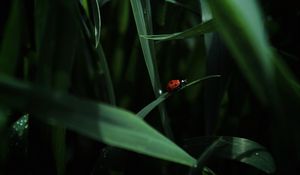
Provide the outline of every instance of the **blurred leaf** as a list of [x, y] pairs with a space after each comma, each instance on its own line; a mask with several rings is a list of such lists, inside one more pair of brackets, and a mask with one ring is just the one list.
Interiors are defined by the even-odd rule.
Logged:
[[15, 73], [15, 70], [19, 56], [21, 47], [21, 35], [23, 28], [22, 11], [22, 1], [18, 0], [13, 0], [9, 16], [7, 23], [4, 28], [4, 34], [1, 42], [0, 53], [0, 73], [11, 75]]
[[[216, 143], [214, 147], [213, 151], [211, 155], [217, 157], [235, 160], [250, 165], [267, 173], [275, 173], [275, 166], [274, 161], [272, 157], [268, 151], [264, 147], [253, 141], [248, 139], [235, 137], [227, 137], [223, 136], [221, 137], [203, 137], [187, 139], [185, 142], [186, 148], [194, 155], [198, 155], [202, 154], [202, 150], [207, 149], [207, 145], [212, 145], [212, 143]], [[218, 139], [218, 142], [214, 142]]]
[[52, 123], [60, 124], [65, 126], [70, 129], [97, 140], [102, 141], [110, 145], [130, 150], [147, 155], [163, 159], [190, 166], [195, 166], [196, 160], [190, 156], [182, 149], [133, 114], [124, 110], [104, 104], [100, 104], [89, 101], [83, 100], [61, 93], [52, 93], [46, 90], [42, 90], [38, 88], [31, 87], [30, 85], [5, 77], [0, 77], [0, 99], [1, 103], [10, 107], [29, 112], [33, 114], [41, 120]]
[[206, 167], [204, 167], [202, 171], [202, 175], [216, 175], [210, 168]]
[[[46, 88], [53, 89], [64, 92], [68, 91], [71, 85], [71, 76], [76, 50], [79, 45], [80, 32], [79, 23], [77, 19], [77, 2], [69, 0], [65, 1], [54, 0], [54, 1], [40, 0], [35, 3], [35, 19], [36, 25], [35, 29], [36, 33], [36, 42], [38, 61], [36, 84], [38, 84]], [[58, 126], [53, 126], [51, 129], [51, 134], [47, 135], [50, 139], [40, 143], [41, 145], [45, 145], [52, 149], [49, 155], [44, 155], [51, 164], [53, 160], [49, 157], [54, 156], [57, 175], [61, 175], [65, 174], [66, 154], [65, 150], [66, 145], [65, 140], [65, 128]], [[40, 128], [34, 128], [35, 130], [31, 132], [36, 137], [41, 137], [36, 133], [46, 132], [47, 127], [42, 127]], [[40, 126], [40, 123], [33, 121], [35, 124]], [[38, 157], [43, 155], [35, 155]], [[36, 158], [33, 160], [37, 160], [40, 158]]]
[[118, 30], [119, 28], [119, 33], [122, 35], [126, 34], [126, 32], [128, 28], [130, 16], [129, 17], [130, 11], [130, 1], [126, 0], [124, 1], [120, 1], [119, 8], [119, 16], [118, 21], [119, 25]]
[[[207, 0], [199, 0], [199, 2], [201, 6], [201, 14], [202, 22], [205, 22], [211, 20], [213, 18], [212, 15], [211, 11], [208, 4]], [[208, 33], [204, 34], [204, 36], [205, 46], [207, 51], [207, 53], [209, 49], [212, 41], [212, 37], [213, 33]]]
[[[268, 98], [266, 93], [266, 89], [270, 89], [274, 82], [273, 75], [274, 77], [274, 63], [273, 65], [274, 58], [267, 39], [260, 11], [255, 0], [246, 1], [234, 0], [225, 0], [221, 1], [209, 1], [210, 6], [215, 20], [217, 29], [222, 35], [226, 43], [233, 54], [239, 67], [248, 79], [254, 91], [264, 103]], [[273, 90], [268, 92], [273, 93]]]
[[88, 0], [80, 0], [82, 6], [87, 16], [89, 16], [89, 11]]
[[213, 20], [210, 20], [203, 23], [196, 25], [196, 26], [186, 30], [182, 32], [179, 32], [171, 34], [167, 34], [151, 35], [141, 35], [141, 37], [152, 40], [162, 40], [162, 41], [178, 39], [183, 39], [200, 35], [210, 32], [211, 32], [215, 29]]
[[[157, 106], [172, 95], [174, 94], [166, 92], [161, 95], [155, 100], [150, 103], [137, 113], [137, 116], [141, 116], [139, 117], [144, 118]], [[173, 92], [175, 93], [180, 91], [186, 88], [187, 87], [198, 84], [199, 83], [204, 80], [220, 77], [220, 75], [212, 75], [201, 78], [190, 83], [189, 83], [181, 88], [177, 91]]]

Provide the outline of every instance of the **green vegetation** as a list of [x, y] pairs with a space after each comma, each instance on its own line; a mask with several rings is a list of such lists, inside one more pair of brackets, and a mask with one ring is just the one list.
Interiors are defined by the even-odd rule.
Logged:
[[[0, 174], [56, 174], [60, 175], [87, 174], [123, 175], [132, 174], [188, 174], [192, 175], [233, 174], [297, 174], [297, 164], [300, 160], [300, 130], [298, 126], [300, 122], [300, 92], [299, 75], [297, 71], [300, 62], [296, 22], [299, 18], [300, 9], [295, 5], [276, 2], [229, 0], [210, 1], [206, 0], [63, 0], [31, 0], [27, 1], [11, 0], [0, 5], [0, 170]], [[168, 81], [173, 79], [187, 79], [187, 83], [172, 92], [165, 91]]]

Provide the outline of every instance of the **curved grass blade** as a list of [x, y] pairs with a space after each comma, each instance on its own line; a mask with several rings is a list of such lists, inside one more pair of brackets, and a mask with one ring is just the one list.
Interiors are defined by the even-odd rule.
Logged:
[[[148, 71], [154, 93], [156, 98], [160, 96], [161, 94], [161, 87], [159, 75], [156, 61], [156, 57], [154, 45], [154, 42], [141, 37], [139, 37], [144, 57]], [[144, 35], [152, 34], [153, 33], [152, 24], [152, 19], [150, 1], [146, 0], [137, 1], [135, 0], [131, 0], [131, 5], [135, 20], [138, 33], [139, 36]], [[172, 139], [173, 138], [173, 134], [169, 123], [169, 119], [166, 112], [165, 108], [163, 104], [162, 103], [159, 107], [160, 117], [161, 117], [162, 125], [167, 136]]]
[[[98, 48], [97, 47], [100, 41], [101, 27], [101, 23], [100, 6], [102, 6], [98, 4], [102, 2], [98, 0], [91, 0], [93, 1], [82, 0], [81, 3], [82, 8], [84, 9], [85, 15], [87, 17], [83, 18], [82, 16], [80, 17], [86, 29], [84, 30], [88, 30], [88, 36], [94, 39], [94, 47]], [[89, 20], [90, 19], [92, 19], [93, 23]], [[93, 36], [90, 35], [93, 34]]]
[[137, 113], [136, 115], [142, 118], [144, 118], [156, 107], [169, 97], [171, 96], [169, 95], [172, 95], [167, 92], [164, 93], [157, 98], [157, 99], [153, 101]]
[[[106, 60], [107, 60], [103, 49], [101, 43], [100, 43], [96, 49], [97, 51], [97, 58], [99, 63], [97, 67], [100, 71], [102, 68], [104, 75], [105, 79], [104, 77], [105, 84], [107, 91], [108, 98], [110, 102], [110, 104], [115, 105], [116, 105], [116, 100], [115, 95], [114, 88], [111, 77], [109, 68]], [[100, 81], [102, 80], [97, 80]]]
[[[141, 110], [137, 113], [137, 117], [138, 116], [142, 118], [145, 118], [154, 108], [160, 104], [165, 100], [170, 97], [173, 93], [170, 93], [166, 92], [161, 95], [155, 100], [146, 106]], [[194, 85], [201, 82], [201, 81], [206, 80], [212, 78], [217, 78], [221, 76], [219, 75], [211, 75], [203, 78], [201, 78], [192, 82], [187, 84], [177, 91], [175, 92], [178, 92], [186, 88], [187, 87]]]
[[218, 138], [217, 138], [205, 149], [198, 159], [197, 163], [197, 167], [193, 168], [190, 169], [190, 173], [189, 173], [190, 175], [197, 174], [197, 172], [202, 171], [204, 169], [204, 165], [205, 161], [207, 161], [208, 158], [214, 153], [216, 149], [219, 145], [222, 140], [222, 136]]
[[93, 18], [94, 26], [95, 45], [96, 49], [97, 48], [100, 41], [101, 27], [101, 21], [100, 10], [100, 6], [98, 0], [92, 0], [91, 2]]
[[[92, 22], [91, 22], [90, 18], [88, 18], [85, 14], [87, 13], [82, 13], [78, 16], [81, 20], [81, 29], [84, 33], [88, 41], [88, 45], [92, 54], [92, 58], [89, 58], [95, 61], [95, 65], [92, 66], [94, 66], [96, 70], [97, 75], [94, 77], [98, 77], [101, 79], [95, 79], [96, 83], [103, 82], [103, 78], [104, 76], [105, 87], [107, 91], [108, 101], [109, 99], [110, 104], [115, 105], [116, 105], [116, 101], [115, 96], [114, 89], [111, 77], [109, 68], [108, 66], [106, 57], [104, 51], [100, 42], [100, 33], [99, 34], [99, 42], [96, 42], [96, 47], [93, 43], [93, 39], [94, 41], [95, 35], [91, 36], [92, 31], [92, 28], [97, 28], [97, 26], [91, 27]], [[102, 27], [100, 23], [98, 27], [100, 27]], [[99, 10], [99, 14], [100, 16], [100, 12]], [[99, 28], [99, 32], [100, 32], [100, 28]]]
[[177, 32], [172, 34], [168, 34], [152, 35], [141, 35], [141, 37], [146, 38], [144, 39], [163, 41], [179, 39], [183, 39], [191, 37], [193, 37], [207, 33], [214, 31], [215, 28], [213, 20], [209, 20], [207, 21], [202, 23], [195, 26], [191, 28], [181, 32]]
[[194, 155], [201, 155], [203, 150], [207, 149], [207, 146], [212, 145], [212, 143], [215, 143], [216, 139], [219, 139], [217, 143], [214, 147], [213, 153], [210, 155], [212, 156], [229, 159], [234, 160], [250, 165], [267, 173], [271, 173], [275, 172], [276, 167], [273, 159], [269, 152], [266, 149], [266, 148], [255, 142], [251, 140], [243, 138], [233, 137], [221, 136], [223, 137], [203, 137], [188, 139], [185, 142], [186, 148]]
[[[132, 9], [136, 23], [137, 28], [139, 36], [144, 35], [151, 34], [152, 32], [151, 11], [150, 6], [149, 2], [144, 2], [144, 0], [140, 1], [137, 1], [131, 0], [131, 3]], [[159, 95], [160, 89], [161, 89], [160, 84], [160, 80], [157, 68], [155, 54], [154, 45], [153, 41], [149, 41], [144, 38], [140, 37], [140, 39], [141, 45], [145, 60], [148, 71], [155, 95]], [[142, 2], [147, 5], [148, 8], [145, 8], [142, 6]]]
[[97, 103], [86, 100], [81, 100], [75, 97], [61, 93], [56, 93], [35, 87], [7, 77], [0, 77], [0, 103], [12, 108], [27, 112], [41, 120], [50, 123], [62, 125], [69, 129], [73, 130], [86, 136], [108, 144], [114, 146], [130, 150], [147, 155], [171, 161], [192, 167], [196, 165], [196, 160], [175, 144], [135, 115], [125, 110], [101, 103]]

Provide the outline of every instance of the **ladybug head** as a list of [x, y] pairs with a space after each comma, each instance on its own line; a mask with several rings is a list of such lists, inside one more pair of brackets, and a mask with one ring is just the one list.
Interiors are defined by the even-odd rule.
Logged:
[[187, 80], [185, 79], [181, 80], [180, 81], [182, 85], [183, 85], [187, 84]]

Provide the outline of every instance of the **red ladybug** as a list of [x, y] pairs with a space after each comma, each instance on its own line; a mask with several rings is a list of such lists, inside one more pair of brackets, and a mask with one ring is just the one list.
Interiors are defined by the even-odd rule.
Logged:
[[170, 80], [167, 85], [166, 89], [168, 92], [172, 92], [177, 90], [181, 88], [185, 85], [186, 85], [187, 81], [188, 80], [180, 80], [176, 79], [178, 80]]

